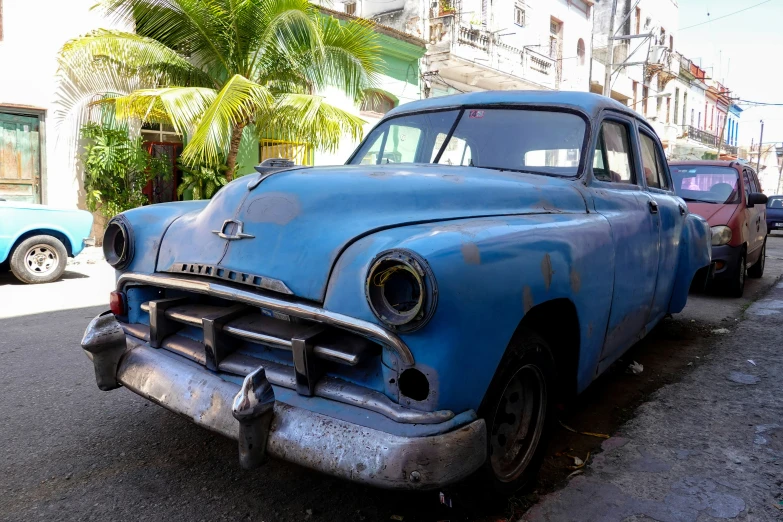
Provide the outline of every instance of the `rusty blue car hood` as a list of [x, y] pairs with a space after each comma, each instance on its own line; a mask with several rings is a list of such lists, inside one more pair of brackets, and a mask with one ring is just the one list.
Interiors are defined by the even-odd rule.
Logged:
[[[585, 201], [571, 180], [532, 174], [476, 168], [432, 165], [358, 165], [291, 170], [275, 173], [250, 190], [257, 175], [245, 176], [224, 187], [203, 210], [186, 214], [172, 223], [162, 240], [157, 263], [157, 271], [175, 271], [184, 263], [200, 263], [243, 273], [279, 280], [296, 296], [319, 302], [323, 300], [331, 269], [341, 252], [355, 240], [378, 230], [410, 224], [472, 217], [550, 213], [586, 213]], [[230, 240], [219, 237], [218, 233], [228, 219], [242, 221], [245, 238]], [[234, 224], [226, 232], [237, 231]]]

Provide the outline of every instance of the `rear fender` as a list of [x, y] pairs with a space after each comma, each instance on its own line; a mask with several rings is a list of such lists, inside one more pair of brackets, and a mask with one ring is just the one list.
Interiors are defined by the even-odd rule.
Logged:
[[702, 217], [695, 214], [687, 214], [679, 245], [678, 265], [673, 291], [668, 310], [669, 313], [678, 313], [682, 311], [686, 303], [689, 290], [696, 274], [699, 270], [710, 265], [711, 261], [711, 236], [709, 224]]

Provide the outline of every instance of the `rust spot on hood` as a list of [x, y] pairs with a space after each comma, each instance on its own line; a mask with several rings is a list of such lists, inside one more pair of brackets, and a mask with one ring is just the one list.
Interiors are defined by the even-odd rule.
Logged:
[[572, 268], [570, 272], [570, 282], [571, 288], [574, 293], [578, 293], [581, 288], [581, 278], [578, 272], [573, 268]]
[[548, 291], [551, 285], [552, 279], [554, 272], [551, 261], [550, 255], [547, 252], [542, 260], [541, 265], [541, 269], [546, 289]]
[[534, 301], [531, 288], [529, 286], [525, 286], [523, 292], [523, 305], [524, 313], [527, 314], [534, 305]]
[[467, 264], [476, 265], [481, 264], [481, 259], [480, 252], [477, 245], [472, 242], [464, 243], [461, 247], [461, 251], [464, 259]]
[[265, 193], [254, 199], [249, 205], [246, 214], [247, 221], [262, 223], [274, 223], [280, 225], [285, 225], [296, 217], [301, 212], [300, 205], [296, 196], [297, 195], [271, 192]]

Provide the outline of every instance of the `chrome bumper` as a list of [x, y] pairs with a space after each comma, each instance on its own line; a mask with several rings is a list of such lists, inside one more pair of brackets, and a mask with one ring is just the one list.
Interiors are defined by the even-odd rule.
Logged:
[[271, 400], [264, 387], [268, 382], [261, 369], [247, 376], [242, 387], [223, 379], [200, 365], [128, 338], [112, 314], [104, 314], [91, 321], [81, 345], [94, 365], [98, 386], [107, 391], [122, 385], [142, 396], [188, 418], [199, 425], [238, 441], [242, 467], [254, 467], [262, 462], [266, 454], [335, 476], [383, 488], [398, 489], [429, 489], [455, 482], [469, 475], [483, 464], [486, 458], [486, 428], [482, 418], [448, 433], [424, 437], [404, 437], [365, 427]]

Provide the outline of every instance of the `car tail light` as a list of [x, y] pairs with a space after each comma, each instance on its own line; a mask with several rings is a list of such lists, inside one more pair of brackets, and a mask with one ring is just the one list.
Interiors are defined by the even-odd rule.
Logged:
[[110, 307], [111, 311], [114, 315], [118, 315], [122, 316], [126, 315], [127, 311], [126, 302], [124, 293], [116, 291], [110, 292]]

